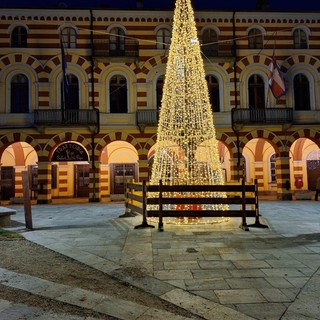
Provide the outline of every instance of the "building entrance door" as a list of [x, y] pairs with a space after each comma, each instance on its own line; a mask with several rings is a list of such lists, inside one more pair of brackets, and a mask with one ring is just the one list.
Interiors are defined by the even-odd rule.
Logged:
[[1, 168], [1, 200], [11, 200], [9, 199], [15, 197], [15, 168], [11, 166], [4, 166], [2, 167]]
[[78, 164], [76, 165], [75, 166], [75, 197], [79, 198], [82, 197], [89, 197], [89, 164]]
[[112, 164], [111, 167], [111, 180], [112, 184], [111, 185], [111, 193], [114, 194], [124, 194], [125, 192], [125, 183], [127, 179], [135, 179], [136, 175], [136, 169], [137, 165], [133, 163], [134, 164]]

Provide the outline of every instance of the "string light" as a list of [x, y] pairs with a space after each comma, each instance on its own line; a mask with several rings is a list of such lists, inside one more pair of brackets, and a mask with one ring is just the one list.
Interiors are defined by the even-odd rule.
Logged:
[[[150, 184], [159, 184], [159, 179], [166, 185], [223, 185], [224, 182], [213, 120], [213, 116], [201, 53], [193, 11], [190, 0], [177, 0], [174, 13], [172, 37], [166, 70], [157, 136], [157, 140]], [[181, 192], [175, 197], [226, 197], [225, 193], [219, 192], [205, 192], [189, 194]], [[198, 206], [197, 209], [212, 209], [227, 210], [228, 206], [222, 205]]]

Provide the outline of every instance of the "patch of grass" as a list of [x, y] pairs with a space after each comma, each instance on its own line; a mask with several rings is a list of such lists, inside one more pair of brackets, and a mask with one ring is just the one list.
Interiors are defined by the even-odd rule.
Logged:
[[0, 228], [0, 240], [11, 239], [23, 239], [24, 237], [20, 234], [16, 232], [4, 230], [5, 229]]

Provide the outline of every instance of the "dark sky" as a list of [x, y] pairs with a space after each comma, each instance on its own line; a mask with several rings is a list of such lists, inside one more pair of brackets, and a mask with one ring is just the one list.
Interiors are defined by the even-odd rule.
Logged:
[[[118, 8], [127, 8], [136, 9], [136, 0], [28, 0], [30, 1], [22, 0], [0, 0], [0, 7], [11, 7], [36, 8], [34, 7], [42, 8], [47, 7], [54, 8], [63, 5], [65, 5], [70, 8], [97, 8], [101, 7]], [[195, 0], [191, 0], [194, 9], [197, 10], [206, 9], [229, 10], [256, 10], [256, 0]], [[320, 0], [269, 0], [269, 6], [270, 10], [301, 11], [315, 10], [320, 11]], [[147, 9], [153, 8], [162, 9], [173, 9], [173, 4], [174, 0], [144, 0], [144, 8]]]

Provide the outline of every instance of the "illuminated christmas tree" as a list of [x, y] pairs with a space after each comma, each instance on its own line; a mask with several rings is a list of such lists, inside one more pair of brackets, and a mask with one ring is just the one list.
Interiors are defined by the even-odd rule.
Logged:
[[[154, 160], [150, 184], [159, 184], [160, 178], [165, 185], [203, 185], [207, 184], [222, 185], [224, 182], [213, 121], [213, 116], [201, 53], [193, 11], [190, 0], [177, 0], [174, 14], [173, 29], [164, 85]], [[194, 196], [225, 196], [218, 194], [203, 194]]]

